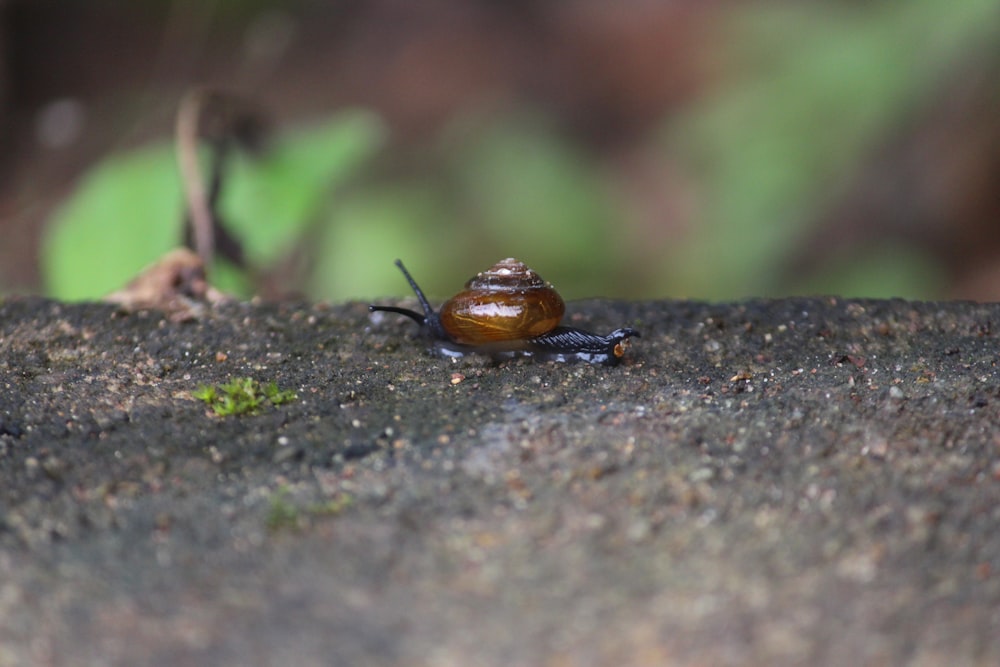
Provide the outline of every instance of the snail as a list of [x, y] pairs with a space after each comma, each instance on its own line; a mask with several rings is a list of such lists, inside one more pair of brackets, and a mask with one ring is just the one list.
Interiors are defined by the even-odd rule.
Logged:
[[370, 305], [368, 310], [396, 313], [413, 319], [434, 342], [436, 350], [447, 356], [458, 357], [474, 352], [485, 353], [500, 359], [521, 355], [556, 361], [576, 360], [611, 365], [617, 364], [624, 354], [630, 337], [640, 337], [639, 332], [631, 328], [620, 328], [604, 336], [559, 324], [565, 311], [564, 301], [551, 285], [519, 260], [507, 258], [469, 280], [463, 290], [446, 302], [435, 313], [422, 291], [400, 260], [395, 262], [415, 293], [424, 313], [398, 307]]

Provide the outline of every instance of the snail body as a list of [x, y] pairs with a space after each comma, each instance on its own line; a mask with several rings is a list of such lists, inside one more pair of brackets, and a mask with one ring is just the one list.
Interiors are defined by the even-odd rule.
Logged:
[[422, 313], [399, 307], [370, 305], [369, 311], [393, 312], [413, 319], [434, 342], [437, 351], [449, 356], [462, 356], [471, 352], [487, 353], [497, 358], [506, 358], [519, 355], [536, 357], [546, 360], [567, 361], [576, 360], [613, 365], [618, 363], [624, 354], [629, 338], [640, 334], [632, 328], [620, 328], [605, 337], [578, 329], [559, 325], [565, 310], [565, 303], [553, 287], [523, 263], [513, 258], [503, 260], [469, 280], [463, 290], [443, 304], [439, 311], [435, 312], [419, 287], [400, 260], [395, 262], [414, 291], [421, 305]]

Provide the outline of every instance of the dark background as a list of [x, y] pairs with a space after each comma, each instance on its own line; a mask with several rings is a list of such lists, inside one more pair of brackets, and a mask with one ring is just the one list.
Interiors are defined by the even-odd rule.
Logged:
[[[408, 204], [376, 210], [392, 220], [382, 234], [342, 243], [319, 260], [347, 268], [357, 258], [372, 273], [334, 279], [310, 296], [342, 299], [406, 291], [389, 262], [401, 255], [439, 297], [473, 272], [508, 254], [524, 258], [571, 296], [726, 298], [818, 292], [864, 295], [995, 300], [1000, 294], [1000, 14], [991, 2], [852, 3], [602, 2], [392, 1], [371, 2], [158, 0], [48, 1], [6, 0], [0, 11], [0, 292], [45, 292], [38, 257], [47, 222], [89, 168], [122, 151], [170, 138], [177, 101], [192, 84], [224, 85], [266, 106], [279, 128], [296, 126], [347, 108], [371, 109], [386, 124], [388, 141], [340, 197], [347, 204], [328, 221], [348, 240], [352, 229], [376, 229], [371, 206], [419, 194], [421, 213]], [[542, 221], [512, 225], [497, 208], [537, 200]], [[573, 218], [547, 230], [545, 211], [598, 210], [574, 229]], [[426, 241], [418, 247], [392, 230], [407, 223]], [[563, 192], [527, 176], [539, 169]]]

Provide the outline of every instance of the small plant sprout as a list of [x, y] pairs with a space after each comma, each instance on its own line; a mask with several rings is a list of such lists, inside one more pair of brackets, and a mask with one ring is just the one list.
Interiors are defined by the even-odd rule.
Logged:
[[203, 401], [218, 417], [249, 415], [259, 414], [266, 405], [278, 406], [294, 401], [298, 397], [293, 390], [281, 390], [275, 382], [271, 381], [263, 384], [251, 378], [232, 378], [229, 382], [217, 386], [203, 385], [191, 394], [194, 398]]

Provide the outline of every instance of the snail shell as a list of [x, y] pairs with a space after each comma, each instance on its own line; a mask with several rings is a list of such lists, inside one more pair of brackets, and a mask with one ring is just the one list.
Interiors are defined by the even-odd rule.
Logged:
[[548, 333], [558, 326], [565, 311], [564, 301], [552, 286], [522, 262], [513, 258], [506, 258], [466, 282], [465, 288], [442, 306], [439, 312], [440, 325], [456, 343], [470, 345], [529, 339]]

